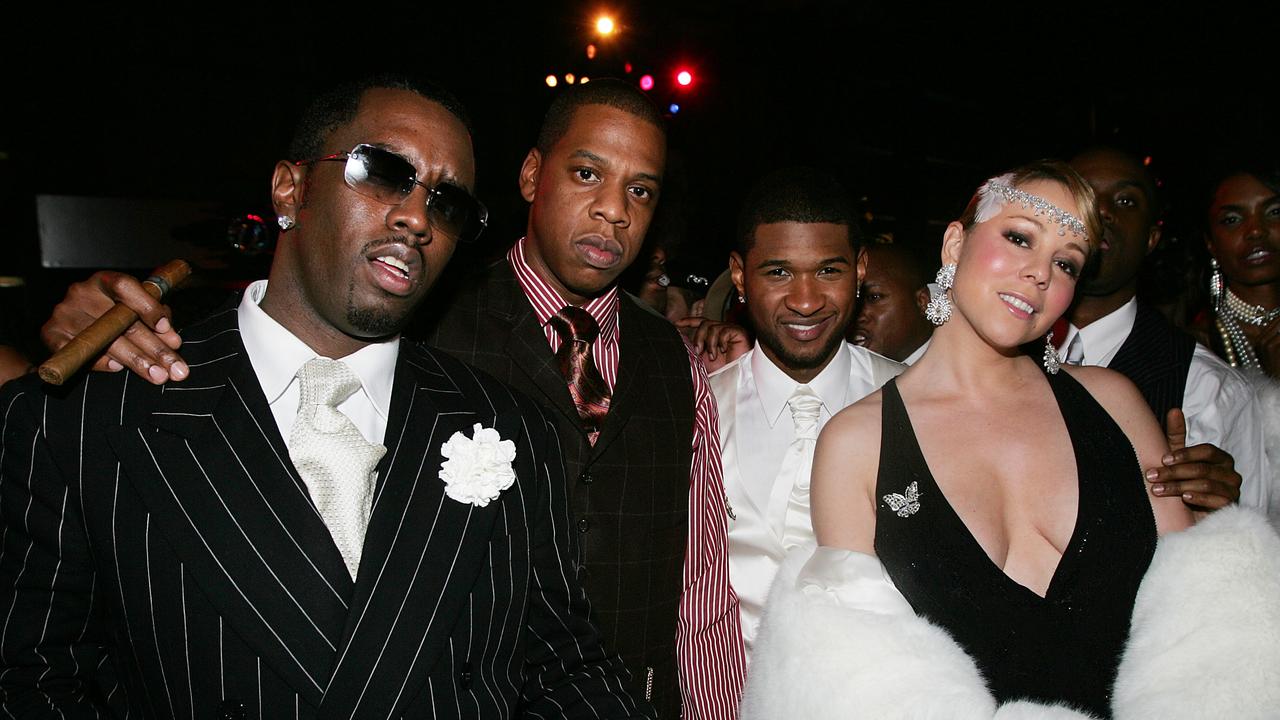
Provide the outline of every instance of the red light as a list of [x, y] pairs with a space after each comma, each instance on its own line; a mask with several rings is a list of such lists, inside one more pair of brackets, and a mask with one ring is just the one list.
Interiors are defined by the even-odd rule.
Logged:
[[261, 216], [256, 214], [248, 214], [247, 217], [250, 220], [256, 222], [261, 223], [265, 222]]
[[633, 71], [633, 67], [630, 62], [626, 62], [624, 66], [624, 73], [629, 74]]
[[642, 90], [647, 91], [651, 90], [654, 86], [655, 82], [653, 76], [646, 74], [639, 79], [639, 86]]
[[690, 86], [693, 82], [693, 74], [688, 70], [680, 70], [676, 76], [676, 80], [679, 85], [686, 87]]

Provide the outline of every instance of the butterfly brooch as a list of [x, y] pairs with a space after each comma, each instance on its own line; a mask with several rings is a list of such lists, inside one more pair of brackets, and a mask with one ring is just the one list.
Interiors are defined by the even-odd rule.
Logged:
[[893, 493], [883, 495], [882, 500], [900, 517], [907, 518], [920, 510], [919, 495], [917, 482], [913, 481], [905, 488], [905, 494]]

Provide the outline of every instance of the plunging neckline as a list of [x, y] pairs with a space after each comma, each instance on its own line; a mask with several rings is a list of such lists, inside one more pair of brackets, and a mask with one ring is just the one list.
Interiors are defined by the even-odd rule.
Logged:
[[886, 385], [886, 391], [891, 387], [896, 400], [902, 411], [910, 433], [910, 446], [906, 449], [926, 472], [928, 483], [945, 505], [947, 515], [956, 522], [963, 532], [973, 552], [982, 558], [985, 564], [1018, 592], [1026, 594], [1040, 602], [1054, 602], [1057, 598], [1056, 590], [1065, 582], [1064, 569], [1069, 559], [1079, 556], [1077, 549], [1082, 540], [1082, 519], [1085, 515], [1085, 486], [1080, 481], [1080, 470], [1083, 465], [1081, 450], [1068, 424], [1066, 415], [1063, 411], [1060, 395], [1051, 378], [1046, 376], [1046, 381], [1049, 385], [1065, 429], [1070, 440], [1076, 467], [1075, 479], [1077, 488], [1076, 514], [1071, 535], [1056, 564], [1043, 596], [1014, 579], [999, 566], [986, 551], [936, 481], [934, 474], [923, 453], [908, 409], [896, 385], [896, 377]]

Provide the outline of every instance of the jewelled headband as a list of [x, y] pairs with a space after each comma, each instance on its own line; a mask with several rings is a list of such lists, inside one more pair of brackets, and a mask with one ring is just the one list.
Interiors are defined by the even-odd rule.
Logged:
[[1087, 237], [1086, 226], [1079, 218], [1042, 198], [1011, 186], [1012, 173], [989, 179], [978, 191], [979, 199], [975, 214], [975, 222], [985, 222], [999, 213], [1005, 203], [1020, 203], [1023, 208], [1032, 208], [1035, 215], [1043, 214], [1060, 226], [1059, 235], [1065, 235], [1067, 229], [1083, 237]]

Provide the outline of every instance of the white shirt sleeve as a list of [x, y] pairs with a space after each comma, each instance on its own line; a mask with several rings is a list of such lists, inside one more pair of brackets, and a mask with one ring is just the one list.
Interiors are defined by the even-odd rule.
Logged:
[[1187, 420], [1187, 446], [1210, 442], [1233, 456], [1236, 471], [1242, 476], [1240, 504], [1266, 511], [1269, 499], [1271, 471], [1265, 453], [1263, 416], [1253, 388], [1247, 379], [1201, 345], [1197, 345], [1190, 366], [1184, 396], [1183, 410]]

